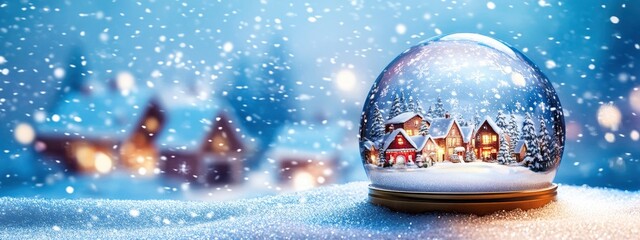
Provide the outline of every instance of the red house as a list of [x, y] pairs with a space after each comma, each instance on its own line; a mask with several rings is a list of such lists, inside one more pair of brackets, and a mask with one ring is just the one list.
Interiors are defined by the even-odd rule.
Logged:
[[[500, 137], [503, 133], [502, 131], [492, 119], [488, 115], [475, 130], [476, 134], [475, 139], [475, 152], [478, 158], [488, 161], [497, 159], [497, 154], [499, 150], [499, 143]], [[509, 143], [509, 136], [505, 134], [505, 140]]]
[[401, 129], [395, 129], [394, 131], [387, 135], [382, 149], [385, 151], [385, 156], [386, 162], [392, 165], [402, 165], [406, 164], [410, 162], [415, 164], [416, 157], [416, 153], [419, 149], [405, 130], [400, 128]]

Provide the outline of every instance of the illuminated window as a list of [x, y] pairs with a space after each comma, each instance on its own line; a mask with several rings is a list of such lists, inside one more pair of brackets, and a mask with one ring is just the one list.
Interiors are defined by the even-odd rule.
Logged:
[[413, 130], [407, 130], [407, 134], [411, 136], [413, 135]]
[[490, 136], [487, 134], [483, 134], [482, 137], [482, 142], [485, 144], [490, 142]]
[[213, 139], [212, 144], [212, 148], [214, 151], [215, 152], [220, 153], [224, 153], [229, 151], [229, 145], [227, 141], [224, 137], [220, 135], [216, 135]]
[[397, 141], [399, 145], [403, 145], [404, 143], [403, 139], [399, 137], [398, 137]]
[[497, 140], [497, 135], [492, 135], [492, 142], [498, 141]]

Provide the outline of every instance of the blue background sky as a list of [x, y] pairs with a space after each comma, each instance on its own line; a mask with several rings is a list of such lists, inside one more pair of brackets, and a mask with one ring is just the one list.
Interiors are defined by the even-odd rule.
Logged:
[[[294, 88], [288, 93], [296, 98], [297, 120], [347, 123], [350, 141], [356, 141], [358, 122], [365, 96], [375, 78], [391, 60], [407, 48], [435, 35], [459, 32], [481, 33], [506, 42], [520, 50], [539, 66], [554, 84], [567, 114], [567, 144], [556, 182], [633, 189], [640, 189], [640, 170], [638, 140], [640, 101], [637, 59], [640, 54], [640, 24], [636, 19], [640, 11], [639, 3], [623, 1], [432, 1], [407, 1], [397, 2], [375, 1], [324, 1], [320, 2], [254, 1], [231, 2], [221, 1], [115, 1], [7, 1], [0, 3], [0, 117], [0, 175], [3, 188], [31, 186], [31, 176], [47, 174], [36, 162], [37, 157], [29, 147], [16, 142], [14, 131], [21, 122], [35, 125], [36, 112], [45, 112], [54, 105], [64, 78], [56, 75], [56, 69], [67, 69], [74, 50], [84, 56], [89, 72], [85, 80], [100, 88], [106, 80], [123, 71], [130, 72], [140, 86], [154, 86], [178, 97], [189, 93], [174, 90], [196, 86], [214, 97], [225, 97], [225, 91], [235, 86], [233, 71], [243, 62], [251, 69], [260, 69], [275, 47], [284, 50]], [[618, 110], [621, 118], [614, 118], [613, 125], [601, 122], [603, 118], [610, 119]], [[598, 112], [604, 104], [605, 113], [598, 122]]]

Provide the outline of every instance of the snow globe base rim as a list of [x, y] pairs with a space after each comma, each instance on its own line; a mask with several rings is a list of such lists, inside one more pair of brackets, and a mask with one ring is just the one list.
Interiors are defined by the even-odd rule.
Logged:
[[500, 192], [472, 193], [453, 192], [449, 193], [412, 192], [388, 190], [369, 186], [369, 202], [375, 205], [383, 206], [395, 211], [411, 213], [444, 212], [484, 215], [493, 213], [498, 211], [519, 209], [524, 210], [532, 209], [541, 207], [556, 199], [557, 193], [557, 185], [553, 183], [550, 187], [533, 190]]

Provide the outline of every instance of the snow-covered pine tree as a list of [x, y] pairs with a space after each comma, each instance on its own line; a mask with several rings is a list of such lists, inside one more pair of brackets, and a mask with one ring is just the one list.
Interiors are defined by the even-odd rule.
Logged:
[[385, 130], [384, 119], [380, 110], [376, 102], [375, 104], [374, 102], [373, 117], [369, 134], [369, 138], [374, 140], [374, 141], [379, 139], [383, 137], [385, 132]]
[[505, 165], [510, 163], [512, 162], [512, 158], [509, 150], [509, 146], [503, 133], [501, 136], [500, 134], [500, 145], [498, 154], [497, 159], [498, 163]]
[[433, 114], [434, 114], [432, 106], [430, 105], [425, 115], [425, 117], [429, 118], [433, 118]]
[[506, 132], [508, 126], [506, 116], [500, 109], [498, 112], [498, 114], [496, 120], [496, 125], [504, 132]]
[[422, 105], [422, 104], [420, 100], [415, 100], [416, 108], [416, 113], [423, 114], [424, 116], [425, 112], [423, 108]]
[[429, 128], [427, 124], [427, 120], [425, 118], [422, 122], [419, 130], [419, 134], [423, 136], [425, 136], [429, 134]]
[[552, 156], [552, 166], [553, 166], [557, 165], [562, 156], [561, 157], [562, 151], [561, 142], [563, 141], [564, 135], [562, 128], [562, 126], [556, 123], [555, 122], [552, 126], [552, 132], [555, 134], [553, 138], [554, 142], [552, 150], [551, 148]]
[[473, 122], [476, 127], [479, 127], [481, 122], [481, 118], [477, 111], [475, 111], [475, 114], [473, 118]]
[[526, 155], [524, 159], [524, 164], [534, 171], [539, 171], [539, 166], [535, 166], [535, 164], [539, 164], [542, 161], [539, 149], [537, 138], [533, 121], [530, 114], [526, 113], [522, 129], [522, 138], [525, 142], [527, 144], [527, 148]]
[[378, 161], [379, 159], [378, 166], [381, 167], [386, 167], [385, 153], [384, 149], [382, 149], [384, 143], [381, 140], [381, 142], [378, 146], [379, 152]]
[[401, 113], [407, 112], [408, 111], [408, 107], [407, 100], [405, 97], [405, 93], [403, 92], [401, 92], [400, 97], [400, 105]]
[[391, 107], [390, 112], [388, 119], [391, 119], [399, 115], [403, 112], [401, 100], [397, 93], [396, 95], [395, 93]]
[[438, 96], [435, 106], [435, 110], [434, 108], [433, 114], [435, 118], [441, 118], [445, 116], [446, 110], [444, 109], [444, 105], [442, 99], [439, 97]]
[[515, 145], [516, 147], [518, 140], [519, 142], [520, 135], [517, 124], [515, 114], [511, 113], [510, 115], [510, 119], [507, 133], [509, 134], [510, 140], [510, 150], [511, 154], [515, 154]]
[[472, 149], [468, 149], [465, 154], [465, 162], [472, 162], [476, 160], [475, 154], [473, 150]]
[[407, 111], [410, 112], [417, 112], [416, 107], [416, 103], [413, 97], [414, 96], [409, 96], [409, 98], [407, 104]]
[[544, 171], [548, 169], [552, 164], [552, 158], [549, 146], [551, 142], [550, 141], [550, 137], [546, 126], [546, 122], [544, 118], [540, 115], [540, 128], [538, 134], [538, 143], [540, 151], [540, 155], [542, 156], [539, 166], [538, 164], [539, 171]]

